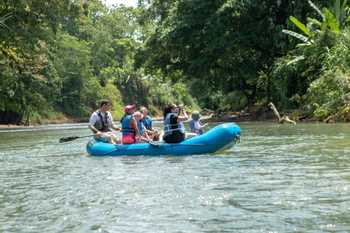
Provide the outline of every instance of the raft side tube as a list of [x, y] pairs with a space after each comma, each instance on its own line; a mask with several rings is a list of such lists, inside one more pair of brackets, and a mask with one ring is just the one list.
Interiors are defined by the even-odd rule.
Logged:
[[143, 143], [126, 145], [121, 144], [117, 145], [102, 142], [94, 140], [89, 141], [87, 145], [87, 151], [90, 155], [97, 156], [120, 156], [124, 155], [128, 156], [151, 155], [151, 156], [160, 155], [187, 155], [200, 154], [213, 153], [235, 142], [240, 135], [240, 127], [233, 123], [224, 123], [213, 128], [204, 134], [190, 138], [180, 143], [174, 144], [162, 143], [158, 146], [151, 145], [147, 143]]

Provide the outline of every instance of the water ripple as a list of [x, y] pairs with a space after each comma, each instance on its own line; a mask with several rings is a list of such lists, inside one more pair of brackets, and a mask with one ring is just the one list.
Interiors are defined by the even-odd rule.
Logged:
[[179, 157], [114, 157], [98, 158], [88, 156], [85, 151], [86, 140], [77, 140], [70, 143], [59, 144], [58, 139], [65, 136], [90, 134], [85, 125], [63, 125], [0, 131], [0, 232], [132, 232], [278, 232], [347, 232], [350, 227], [350, 156], [350, 126], [343, 124], [332, 125], [316, 124], [300, 124], [296, 126], [254, 123], [242, 124], [242, 133], [241, 143], [219, 154]]

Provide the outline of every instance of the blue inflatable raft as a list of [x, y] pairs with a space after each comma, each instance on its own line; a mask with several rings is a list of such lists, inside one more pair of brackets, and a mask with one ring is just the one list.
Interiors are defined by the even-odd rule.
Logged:
[[154, 145], [147, 143], [124, 145], [123, 144], [117, 145], [97, 141], [93, 139], [87, 145], [87, 151], [90, 155], [97, 156], [121, 156], [125, 155], [130, 156], [149, 155], [153, 156], [160, 155], [187, 155], [211, 153], [221, 150], [231, 145], [236, 142], [240, 135], [240, 127], [233, 123], [224, 123], [213, 128], [204, 134], [187, 139], [180, 143], [174, 144], [170, 144], [162, 142], [160, 144]]

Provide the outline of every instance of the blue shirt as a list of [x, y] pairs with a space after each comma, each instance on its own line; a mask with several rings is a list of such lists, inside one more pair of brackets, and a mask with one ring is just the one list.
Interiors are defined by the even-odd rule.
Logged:
[[137, 126], [141, 136], [142, 135], [143, 135], [145, 131], [144, 130], [143, 124], [141, 120], [137, 120]]
[[151, 130], [152, 130], [152, 118], [149, 116], [147, 116], [141, 120], [142, 124], [144, 125], [146, 129]]

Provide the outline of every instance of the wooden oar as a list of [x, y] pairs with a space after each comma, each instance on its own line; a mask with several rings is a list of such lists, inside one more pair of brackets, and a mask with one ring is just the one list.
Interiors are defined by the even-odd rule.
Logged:
[[77, 139], [82, 138], [91, 137], [95, 135], [87, 135], [85, 136], [74, 136], [64, 137], [59, 139], [59, 143], [69, 142]]

